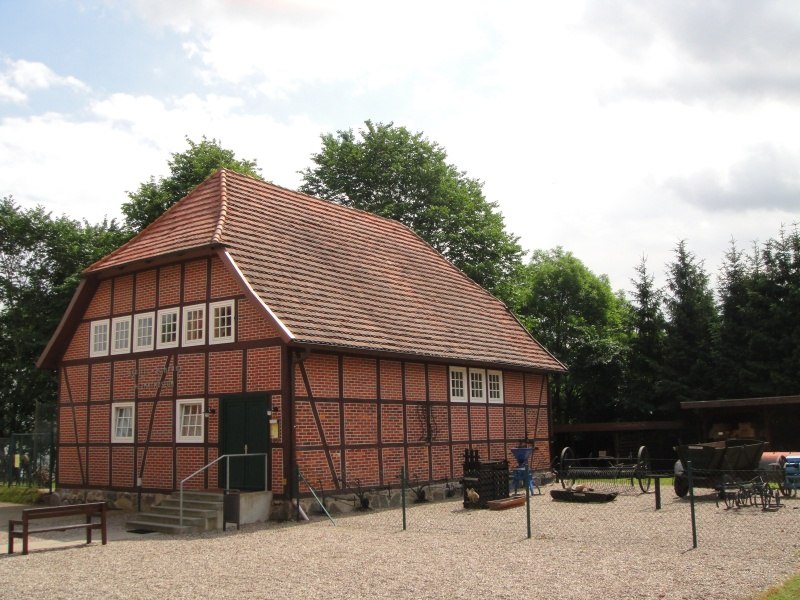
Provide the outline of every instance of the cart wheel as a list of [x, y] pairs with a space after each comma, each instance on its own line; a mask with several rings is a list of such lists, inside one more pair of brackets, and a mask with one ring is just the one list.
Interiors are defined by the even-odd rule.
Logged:
[[730, 491], [723, 489], [722, 493], [725, 506], [729, 509], [734, 507], [738, 505], [738, 497], [739, 499], [738, 491]]
[[574, 466], [575, 458], [574, 452], [571, 447], [567, 446], [562, 451], [560, 456], [559, 471], [559, 476], [563, 489], [569, 489], [575, 484], [575, 477], [569, 477], [569, 471]]
[[650, 464], [649, 453], [646, 446], [640, 446], [637, 457], [637, 463], [633, 473], [638, 483], [640, 490], [644, 493], [648, 493], [650, 489], [652, 481], [648, 474], [650, 471]]
[[760, 494], [760, 498], [762, 510], [766, 510], [770, 507], [772, 500], [772, 493], [769, 488], [765, 488]]
[[674, 478], [674, 482], [673, 486], [676, 496], [683, 498], [688, 494], [689, 490], [688, 478], [683, 475], [676, 475]]

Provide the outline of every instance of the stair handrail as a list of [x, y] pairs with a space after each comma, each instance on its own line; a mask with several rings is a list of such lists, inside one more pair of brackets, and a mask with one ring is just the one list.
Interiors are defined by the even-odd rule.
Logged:
[[179, 490], [179, 526], [183, 528], [183, 505], [184, 483], [190, 479], [201, 473], [223, 459], [226, 459], [226, 480], [225, 491], [229, 491], [230, 487], [230, 458], [242, 457], [261, 456], [265, 457], [265, 491], [268, 490], [269, 475], [268, 471], [269, 467], [269, 462], [266, 458], [269, 455], [266, 453], [244, 453], [240, 454], [226, 454], [218, 457], [206, 465], [202, 467], [180, 481]]

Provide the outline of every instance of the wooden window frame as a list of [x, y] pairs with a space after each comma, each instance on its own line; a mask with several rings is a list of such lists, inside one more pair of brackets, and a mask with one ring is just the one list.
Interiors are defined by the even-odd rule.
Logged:
[[[464, 367], [450, 366], [448, 374], [448, 385], [450, 401], [456, 403], [468, 403], [468, 382], [467, 369]], [[454, 384], [453, 373], [460, 373], [462, 386], [461, 387], [462, 394], [458, 395], [454, 394]]]
[[[191, 399], [180, 399], [176, 401], [175, 430], [175, 437], [176, 443], [202, 443], [205, 439], [205, 418], [204, 413], [205, 401], [201, 398], [195, 398]], [[199, 421], [200, 431], [199, 435], [193, 436], [186, 436], [182, 434], [183, 424], [183, 407], [193, 405], [199, 406]]]
[[[131, 401], [126, 402], [116, 402], [111, 404], [111, 443], [118, 444], [127, 443], [131, 444], [134, 442], [136, 431], [136, 411], [135, 402]], [[131, 432], [130, 436], [121, 437], [117, 436], [117, 410], [129, 408], [131, 409], [131, 423], [130, 428]]]
[[[206, 338], [206, 324], [207, 308], [205, 304], [197, 304], [183, 307], [182, 312], [182, 316], [183, 324], [181, 338], [181, 346], [186, 347], [204, 345]], [[201, 329], [200, 336], [194, 339], [189, 339], [189, 335], [193, 334], [196, 331], [188, 326], [192, 323], [198, 323]], [[190, 312], [201, 312], [199, 319], [190, 319]]]
[[[158, 328], [155, 312], [148, 312], [134, 315], [134, 322], [132, 334], [133, 348], [134, 352], [152, 351], [154, 349]], [[139, 325], [140, 321], [149, 318], [151, 321], [151, 326], [150, 341], [149, 345], [139, 345]]]
[[[95, 357], [108, 356], [111, 343], [111, 327], [109, 319], [102, 319], [104, 320], [92, 321], [90, 324], [89, 349], [89, 357]], [[105, 344], [103, 349], [97, 351], [95, 341], [100, 327], [105, 327]]]
[[[504, 404], [503, 376], [503, 372], [500, 370], [486, 370], [486, 393], [487, 399], [490, 404]], [[491, 384], [490, 379], [497, 376], [499, 388], [498, 387], [499, 397], [493, 399], [491, 392]]]
[[[170, 348], [178, 347], [180, 339], [180, 312], [179, 308], [175, 307], [176, 308], [162, 309], [158, 311], [156, 321], [157, 325], [155, 334], [156, 336], [155, 344], [157, 349]], [[174, 341], [162, 342], [162, 318], [168, 315], [175, 315], [175, 337]]]
[[[208, 312], [208, 334], [209, 344], [213, 344], [230, 343], [235, 341], [236, 329], [236, 304], [235, 300], [227, 300], [209, 303]], [[216, 336], [215, 317], [215, 310], [224, 307], [230, 307], [230, 335], [226, 336]]]

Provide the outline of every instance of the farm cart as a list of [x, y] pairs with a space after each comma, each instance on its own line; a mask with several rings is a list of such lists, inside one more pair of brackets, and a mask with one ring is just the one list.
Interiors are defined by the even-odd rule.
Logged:
[[688, 461], [692, 462], [692, 482], [695, 487], [713, 488], [719, 491], [727, 486], [736, 486], [766, 473], [759, 473], [759, 465], [766, 442], [752, 439], [731, 439], [727, 440], [698, 444], [688, 444], [675, 447], [679, 459], [675, 464], [674, 490], [677, 496], [685, 497], [689, 490], [689, 483], [687, 469]]

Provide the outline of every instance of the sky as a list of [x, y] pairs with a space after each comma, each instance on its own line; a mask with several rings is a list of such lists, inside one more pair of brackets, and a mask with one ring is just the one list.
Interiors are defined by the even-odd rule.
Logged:
[[21, 207], [43, 206], [53, 214], [94, 221], [122, 217], [120, 206], [143, 181], [167, 175], [170, 154], [187, 150], [186, 139], [214, 138], [242, 159], [256, 159], [265, 179], [295, 190], [324, 133], [363, 128], [365, 120], [403, 125], [445, 148], [450, 163], [483, 182], [486, 199], [497, 204], [508, 229], [527, 251], [561, 246], [583, 261], [594, 273], [608, 275], [613, 289], [629, 289], [642, 257], [660, 285], [678, 242], [684, 240], [713, 279], [732, 240], [746, 250], [800, 221], [800, 6], [795, 1], [705, 0], [503, 1], [243, 0], [0, 0], [0, 197], [12, 196]]

